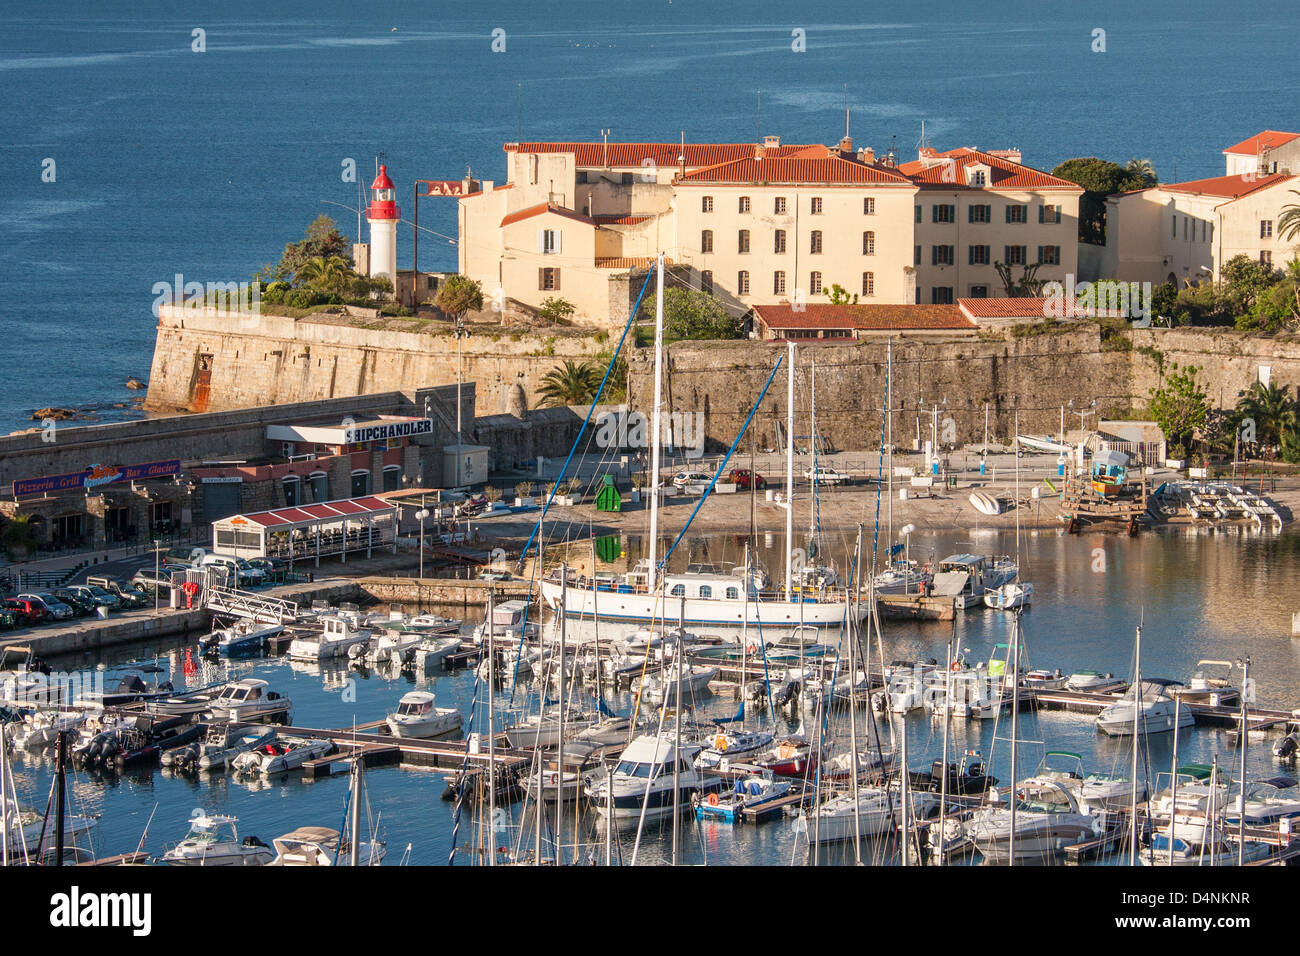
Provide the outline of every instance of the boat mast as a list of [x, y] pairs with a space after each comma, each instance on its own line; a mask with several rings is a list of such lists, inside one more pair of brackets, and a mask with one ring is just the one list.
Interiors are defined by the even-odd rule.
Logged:
[[658, 508], [660, 492], [660, 442], [663, 360], [664, 263], [662, 252], [656, 261], [657, 281], [654, 346], [654, 384], [650, 434], [651, 448], [651, 482], [649, 562], [647, 583], [652, 602], [656, 593], [657, 575], [656, 565], [657, 558]]
[[[1011, 751], [1010, 826], [1008, 853], [1008, 865], [1014, 865], [1015, 858], [1017, 798], [1018, 726], [1018, 694], [1020, 630], [1021, 609], [1015, 609], [1012, 633], [1013, 676], [1012, 684]], [[1001, 691], [999, 691], [999, 708], [1001, 701]]]
[[[854, 865], [861, 865], [861, 815], [859, 781], [859, 756], [856, 721], [856, 653], [859, 640], [862, 563], [863, 535], [863, 523], [858, 524], [858, 532], [855, 556], [855, 576], [853, 600], [849, 603], [854, 615], [848, 623], [849, 651], [850, 756], [852, 771], [852, 795], [854, 811]], [[869, 679], [866, 683], [868, 694], [870, 698], [870, 684]], [[834, 686], [833, 681], [831, 692], [833, 702]]]
[[675, 735], [673, 755], [673, 788], [672, 866], [678, 865], [679, 843], [680, 796], [680, 759], [682, 712], [682, 672], [685, 661], [684, 619], [685, 609], [685, 594], [682, 595], [680, 608], [681, 623], [672, 649], [676, 674], [675, 687], [675, 712], [674, 721]]
[[359, 843], [360, 819], [359, 807], [360, 801], [360, 776], [364, 754], [359, 750], [353, 760], [350, 799], [351, 804], [350, 823], [350, 847], [349, 862], [352, 867], [360, 866]]
[[906, 867], [910, 866], [910, 839], [909, 835], [910, 823], [908, 811], [909, 807], [908, 778], [908, 743], [905, 719], [901, 730], [900, 781], [901, 828], [902, 850], [902, 866]]
[[[566, 644], [566, 615], [561, 615], [559, 625], [559, 673], [560, 677], [559, 698], [559, 719], [557, 753], [556, 795], [555, 866], [562, 866], [562, 858], [564, 770], [564, 743], [566, 708], [566, 666], [565, 662]], [[561, 575], [562, 591], [567, 589], [567, 562], [561, 565]], [[539, 721], [545, 721], [545, 698], [547, 685], [544, 681], [542, 690], [543, 704]], [[543, 790], [539, 788], [539, 814]]]
[[[811, 437], [810, 524], [809, 561], [815, 549], [819, 549], [817, 513], [818, 460], [815, 385], [816, 378], [815, 355], [810, 360], [810, 427]], [[809, 565], [806, 561], [804, 583], [806, 584]]]
[[949, 727], [951, 716], [951, 703], [953, 690], [952, 679], [952, 652], [955, 635], [955, 616], [954, 614], [953, 631], [947, 644], [944, 706], [943, 710], [942, 761], [939, 810], [937, 821], [939, 828], [939, 865], [944, 865], [945, 818], [947, 805], [948, 779]]
[[[1249, 671], [1251, 660], [1248, 655], [1241, 663], [1243, 668], [1243, 681], [1241, 691], [1240, 765], [1238, 786], [1240, 794], [1239, 823], [1238, 866], [1244, 866], [1244, 854], [1246, 803], [1246, 763], [1248, 736]], [[1175, 721], [1174, 733], [1176, 737], [1178, 727]]]
[[1137, 816], [1138, 753], [1140, 737], [1141, 703], [1141, 646], [1142, 624], [1136, 627], [1135, 650], [1135, 662], [1133, 744], [1131, 771], [1130, 828], [1130, 866], [1137, 866], [1137, 837], [1138, 833]]
[[55, 807], [56, 819], [56, 833], [55, 837], [56, 857], [54, 866], [63, 866], [65, 831], [66, 770], [67, 731], [59, 730], [56, 737], [56, 803]]
[[[1178, 726], [1180, 715], [1181, 695], [1175, 695], [1175, 710], [1174, 729], [1172, 749], [1172, 798], [1170, 822], [1168, 866], [1173, 866], [1173, 854], [1176, 831], [1178, 789]], [[1150, 815], [1150, 804], [1148, 799], [1148, 815]], [[1135, 788], [1136, 788], [1136, 781], [1132, 781]]]
[[[496, 791], [495, 768], [495, 737], [494, 714], [495, 668], [494, 632], [495, 628], [494, 613], [494, 588], [489, 585], [487, 597], [488, 665], [487, 695], [488, 699], [488, 801], [489, 833], [492, 834], [493, 848], [488, 859], [489, 866], [495, 866], [495, 799]], [[563, 595], [564, 582], [562, 578], [561, 590]]]
[[[893, 456], [892, 421], [892, 335], [888, 338], [887, 355], [886, 384], [886, 403], [885, 407], [886, 425], [887, 461], [888, 472], [887, 481], [887, 542], [887, 555], [892, 554], [893, 538]], [[893, 567], [892, 557], [887, 557], [886, 567]], [[876, 570], [873, 555], [873, 577]], [[905, 591], [907, 579], [905, 577]]]
[[10, 866], [9, 851], [9, 801], [8, 797], [9, 779], [7, 729], [5, 724], [0, 723], [0, 865]]
[[786, 501], [785, 584], [787, 601], [793, 600], [792, 556], [793, 540], [793, 447], [794, 401], [795, 347], [793, 340], [788, 345], [787, 421], [786, 426], [786, 482], [785, 491]]

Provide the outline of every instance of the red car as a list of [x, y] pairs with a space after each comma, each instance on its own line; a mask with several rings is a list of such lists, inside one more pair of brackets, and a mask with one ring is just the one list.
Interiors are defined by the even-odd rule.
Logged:
[[7, 610], [14, 612], [17, 623], [21, 626], [43, 623], [48, 615], [48, 611], [43, 605], [29, 599], [15, 598], [9, 598], [3, 600], [3, 607]]
[[751, 473], [749, 469], [733, 469], [729, 476], [731, 481], [739, 488], [745, 490], [750, 490], [751, 486], [751, 481], [754, 488], [761, 490], [766, 487], [766, 481], [764, 477], [756, 473]]

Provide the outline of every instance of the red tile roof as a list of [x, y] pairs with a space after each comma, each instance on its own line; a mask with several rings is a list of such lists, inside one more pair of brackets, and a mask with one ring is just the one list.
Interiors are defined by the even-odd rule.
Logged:
[[[963, 147], [943, 152], [934, 152], [934, 159], [950, 159], [952, 163], [938, 162], [927, 165], [920, 160], [902, 164], [897, 168], [921, 188], [966, 189], [1061, 189], [1082, 192], [1082, 188], [1076, 184], [987, 152]], [[982, 164], [989, 167], [989, 184], [984, 187], [967, 187], [965, 169], [972, 164]]]
[[[594, 262], [595, 267], [601, 269], [620, 269], [647, 268], [656, 262], [656, 257], [595, 257]], [[665, 257], [665, 266], [673, 265], [671, 258]]]
[[957, 303], [963, 313], [972, 318], [978, 317], [991, 318], [1044, 318], [1045, 312], [1044, 299], [1035, 297], [1021, 297], [1017, 298], [995, 297], [993, 298], [958, 298]]
[[676, 182], [683, 185], [708, 184], [839, 185], [910, 185], [909, 180], [894, 169], [844, 158], [818, 147], [824, 153], [814, 154], [811, 147], [806, 149], [807, 155], [791, 156], [774, 155], [769, 149], [760, 161], [751, 153], [748, 157], [695, 170], [677, 178]]
[[595, 225], [595, 220], [571, 210], [545, 203], [535, 205], [518, 210], [503, 217], [500, 226], [502, 227], [543, 214], [550, 213], [591, 225]]
[[[647, 158], [659, 167], [676, 167], [683, 152], [681, 143], [608, 143], [558, 142], [506, 143], [503, 148], [507, 152], [550, 154], [571, 153], [575, 155], [576, 166], [585, 168], [620, 167], [642, 167]], [[713, 144], [698, 144], [686, 143], [685, 148], [685, 163], [688, 169], [719, 164], [746, 157], [752, 157], [757, 146], [752, 143]], [[769, 147], [769, 153], [784, 155], [806, 148], [800, 145]]]
[[899, 330], [949, 330], [970, 331], [978, 328], [954, 305], [892, 304], [867, 304], [839, 305], [827, 303], [805, 304], [798, 312], [789, 302], [775, 305], [757, 305], [753, 307], [756, 319], [769, 329]]
[[1227, 199], [1236, 199], [1267, 187], [1295, 178], [1284, 174], [1275, 174], [1252, 178], [1238, 174], [1170, 184], [1161, 184], [1158, 188], [1162, 190], [1212, 196]]
[[1233, 154], [1254, 156], [1260, 153], [1262, 147], [1276, 148], [1300, 137], [1300, 133], [1269, 130], [1265, 130], [1260, 133], [1223, 150], [1223, 154]]
[[624, 216], [612, 215], [598, 215], [592, 218], [599, 224], [604, 225], [631, 225], [638, 224], [653, 217], [646, 215]]

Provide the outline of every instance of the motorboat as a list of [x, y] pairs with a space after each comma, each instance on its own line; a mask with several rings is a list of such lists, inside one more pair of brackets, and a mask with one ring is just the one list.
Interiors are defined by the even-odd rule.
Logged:
[[430, 669], [445, 665], [446, 658], [460, 649], [463, 640], [458, 636], [447, 636], [443, 637], [425, 636], [415, 646], [412, 651], [412, 659], [416, 666], [426, 672]]
[[224, 687], [211, 703], [210, 712], [215, 719], [240, 722], [258, 722], [278, 718], [287, 720], [293, 705], [290, 699], [270, 690], [267, 681], [255, 678], [245, 678]]
[[174, 693], [174, 687], [170, 681], [146, 681], [141, 673], [133, 671], [123, 676], [114, 690], [108, 692], [88, 691], [81, 697], [80, 706], [93, 709], [118, 706], [168, 696]]
[[[852, 792], [841, 794], [820, 802], [815, 808], [801, 811], [800, 818], [806, 827], [809, 841], [821, 843], [845, 841], [856, 837], [875, 837], [891, 832], [903, 821], [902, 795], [896, 790], [886, 787], [859, 787], [856, 801]], [[930, 792], [913, 792], [908, 795], [908, 814], [911, 820], [927, 819], [938, 813], [939, 797]]]
[[55, 744], [59, 732], [66, 732], [73, 738], [87, 719], [87, 713], [75, 711], [38, 711], [28, 715], [22, 726], [11, 738], [14, 748], [20, 750], [36, 751]]
[[219, 814], [210, 814], [199, 811], [190, 818], [190, 830], [181, 841], [168, 848], [159, 859], [164, 864], [175, 866], [251, 866], [264, 865], [272, 861], [276, 853], [255, 837], [247, 837], [241, 841], [237, 833], [237, 817]]
[[[950, 761], [947, 769], [946, 793], [952, 795], [967, 795], [982, 794], [997, 783], [997, 779], [989, 775], [981, 753], [977, 750], [967, 750], [958, 761]], [[928, 771], [908, 771], [911, 790], [935, 793], [942, 793], [945, 788], [943, 761], [936, 758]]]
[[279, 623], [268, 623], [251, 620], [241, 620], [228, 627], [217, 629], [199, 642], [204, 652], [215, 653], [222, 658], [260, 652], [268, 639], [278, 636], [284, 629], [284, 625]]
[[1127, 736], [1135, 733], [1135, 724], [1137, 733], [1157, 733], [1193, 726], [1196, 718], [1189, 707], [1177, 707], [1177, 702], [1169, 693], [1170, 687], [1179, 686], [1179, 682], [1158, 678], [1143, 678], [1138, 693], [1140, 699], [1137, 703], [1132, 699], [1121, 699], [1101, 711], [1096, 720], [1097, 729], [1110, 736]]
[[1056, 780], [1074, 793], [1083, 812], [1129, 809], [1134, 801], [1145, 802], [1148, 796], [1146, 784], [1142, 781], [1135, 786], [1131, 778], [1119, 774], [1085, 773], [1082, 757], [1076, 753], [1061, 751], [1053, 751], [1045, 754], [1035, 775], [1041, 778]]
[[991, 805], [975, 810], [967, 824], [966, 833], [986, 861], [992, 863], [1020, 862], [1047, 863], [1066, 847], [1100, 835], [1102, 831], [1098, 816], [1082, 810], [1074, 794], [1059, 779], [1031, 777], [1017, 785], [1011, 799], [1016, 800], [1014, 850], [1012, 850], [1012, 813], [1011, 808]]
[[[560, 742], [560, 717], [558, 709], [552, 708], [541, 714], [527, 715], [518, 723], [506, 728], [503, 732], [510, 746], [515, 749], [555, 748]], [[564, 731], [566, 737], [595, 725], [603, 717], [599, 712], [573, 710], [564, 714]]]
[[664, 733], [660, 735], [641, 735], [634, 739], [622, 753], [615, 769], [604, 779], [593, 781], [585, 791], [592, 805], [604, 816], [611, 811], [616, 819], [639, 818], [644, 810], [646, 819], [672, 815], [675, 805], [684, 810], [690, 808], [692, 794], [717, 790], [721, 780], [712, 775], [706, 776], [694, 767], [694, 760], [701, 748], [698, 744], [684, 743], [678, 749], [674, 734]]
[[1167, 773], [1157, 775], [1156, 790], [1149, 807], [1154, 815], [1167, 816], [1176, 813], [1204, 813], [1212, 809], [1220, 809], [1226, 805], [1230, 789], [1230, 781], [1221, 771], [1217, 780], [1212, 780], [1213, 766], [1204, 764], [1188, 764], [1178, 768], [1173, 776]]
[[187, 746], [168, 751], [161, 756], [161, 763], [183, 773], [194, 770], [213, 771], [222, 770], [236, 757], [275, 739], [277, 732], [273, 726], [266, 725], [230, 723], [218, 724], [209, 725], [202, 739]]
[[[1300, 792], [1297, 792], [1295, 779], [1286, 776], [1278, 775], [1263, 780], [1248, 782], [1245, 788], [1245, 821], [1247, 826], [1262, 827], [1272, 826], [1282, 820], [1300, 817]], [[1230, 795], [1222, 808], [1224, 823], [1230, 827], [1238, 826], [1241, 820], [1243, 795], [1240, 788]]]
[[719, 668], [702, 665], [686, 665], [679, 659], [659, 674], [647, 676], [640, 681], [639, 692], [643, 700], [657, 706], [666, 703], [670, 706], [676, 706], [680, 699], [687, 700], [710, 692], [709, 685], [719, 675]]
[[1294, 762], [1300, 749], [1300, 731], [1294, 731], [1279, 738], [1274, 744], [1272, 750], [1273, 756], [1280, 761]]
[[368, 643], [371, 633], [369, 629], [361, 627], [358, 613], [350, 611], [340, 611], [330, 615], [322, 615], [318, 620], [320, 630], [301, 635], [291, 642], [288, 652], [288, 657], [295, 660], [318, 661], [345, 656], [353, 645]]
[[1054, 690], [1063, 688], [1069, 678], [1058, 669], [1054, 670], [1040, 669], [1032, 669], [1022, 674], [1020, 678], [1021, 687], [1031, 690]]
[[779, 776], [803, 776], [818, 763], [817, 751], [801, 732], [778, 739], [770, 749], [751, 758], [747, 762], [770, 771]]
[[1033, 451], [1051, 453], [1061, 455], [1068, 455], [1073, 452], [1074, 446], [1065, 442], [1054, 440], [1049, 436], [1016, 435], [1016, 440], [1018, 444]]
[[[7, 844], [11, 859], [17, 854], [42, 855], [53, 852], [56, 844], [56, 828], [53, 810], [47, 815], [30, 808], [23, 808], [8, 798], [4, 818], [8, 820]], [[74, 847], [78, 837], [87, 833], [97, 825], [98, 817], [92, 815], [64, 814], [64, 842], [67, 847]]]
[[1139, 863], [1144, 866], [1236, 866], [1241, 855], [1247, 864], [1270, 856], [1276, 848], [1266, 843], [1252, 841], [1245, 843], [1244, 851], [1239, 852], [1240, 844], [1229, 839], [1223, 826], [1209, 826], [1204, 819], [1183, 819], [1179, 818], [1164, 825], [1151, 835], [1149, 847], [1138, 855]]
[[459, 731], [463, 725], [463, 716], [457, 707], [437, 707], [434, 693], [423, 691], [411, 691], [402, 696], [395, 712], [388, 715], [386, 721], [392, 736], [400, 738], [417, 738], [421, 739], [439, 737]]
[[236, 773], [267, 776], [296, 770], [309, 760], [329, 755], [335, 751], [335, 745], [330, 741], [307, 738], [281, 737], [276, 740], [259, 746], [234, 758], [230, 765]]
[[[1184, 686], [1171, 686], [1170, 695], [1179, 697], [1184, 703], [1200, 703], [1215, 706], [1232, 706], [1240, 701], [1240, 692], [1233, 684], [1231, 678], [1231, 664], [1226, 662], [1200, 661], [1188, 684]], [[1213, 671], [1210, 667], [1226, 667], [1229, 673], [1224, 674]]]
[[788, 779], [778, 779], [771, 771], [742, 763], [731, 766], [731, 770], [738, 772], [730, 790], [712, 792], [703, 797], [697, 793], [693, 798], [696, 818], [701, 820], [715, 819], [731, 823], [739, 822], [745, 809], [754, 810], [782, 799], [792, 792], [793, 782]]
[[700, 769], [718, 768], [725, 760], [729, 765], [736, 761], [743, 761], [769, 749], [773, 739], [773, 734], [761, 731], [739, 731], [720, 729], [704, 741], [706, 746], [700, 751], [695, 760], [695, 766]]
[[934, 578], [928, 565], [923, 566], [912, 560], [894, 561], [889, 567], [876, 574], [871, 584], [871, 588], [877, 595], [919, 593], [923, 592]]
[[390, 662], [405, 663], [413, 657], [416, 647], [425, 639], [421, 632], [389, 629], [366, 643], [355, 644], [348, 649], [348, 657], [353, 660], [363, 660], [370, 665]]
[[[276, 857], [267, 865], [278, 866], [350, 866], [351, 845], [335, 830], [323, 827], [308, 826], [298, 828], [272, 841]], [[386, 855], [386, 846], [380, 842], [371, 840], [358, 843], [359, 865], [366, 866], [379, 865]]]
[[1113, 692], [1124, 688], [1128, 685], [1125, 680], [1110, 673], [1103, 673], [1095, 671], [1079, 671], [1071, 674], [1064, 683], [1064, 689], [1075, 692], [1100, 694]]
[[1031, 582], [1012, 581], [985, 592], [983, 598], [986, 607], [998, 610], [1012, 610], [1029, 605], [1032, 600], [1034, 588]]
[[529, 614], [529, 602], [522, 600], [509, 600], [493, 606], [490, 625], [485, 614], [485, 620], [475, 627], [472, 637], [473, 642], [480, 645], [487, 644], [490, 632], [493, 641], [500, 641], [517, 643], [523, 640], [536, 640], [540, 635], [540, 614]]

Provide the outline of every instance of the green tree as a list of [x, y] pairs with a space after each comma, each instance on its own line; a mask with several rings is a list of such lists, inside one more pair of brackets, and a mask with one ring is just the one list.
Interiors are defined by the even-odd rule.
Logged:
[[1170, 373], [1160, 387], [1150, 390], [1149, 415], [1160, 426], [1171, 446], [1173, 457], [1183, 457], [1195, 431], [1205, 425], [1209, 409], [1205, 393], [1200, 387], [1196, 379], [1199, 369], [1194, 366], [1181, 367], [1173, 363]]
[[319, 256], [308, 260], [299, 267], [294, 278], [295, 284], [304, 285], [313, 290], [336, 294], [342, 293], [354, 275], [347, 260], [339, 256]]
[[458, 322], [469, 312], [481, 311], [483, 307], [483, 296], [480, 283], [460, 274], [456, 274], [449, 277], [439, 285], [434, 301], [435, 306]]
[[8, 519], [0, 533], [0, 539], [10, 554], [11, 559], [16, 558], [24, 558], [36, 546], [36, 533], [33, 515], [21, 514]]
[[1126, 167], [1094, 156], [1066, 160], [1052, 170], [1052, 175], [1076, 183], [1086, 191], [1080, 198], [1079, 217], [1079, 237], [1081, 241], [1097, 244], [1105, 244], [1106, 197], [1113, 193], [1149, 187], [1157, 183], [1156, 172], [1148, 160], [1132, 159]]
[[552, 324], [567, 324], [576, 312], [576, 307], [563, 298], [549, 297], [544, 300], [538, 313], [539, 317]]
[[1017, 279], [1014, 275], [1014, 266], [1008, 265], [1001, 262], [994, 262], [994, 268], [1003, 284], [1007, 297], [1039, 297], [1045, 281], [1038, 279], [1036, 274], [1040, 266], [1039, 262], [1022, 266], [1021, 276]]
[[1220, 272], [1220, 293], [1223, 298], [1223, 303], [1233, 316], [1240, 316], [1249, 312], [1255, 305], [1261, 295], [1283, 278], [1282, 273], [1271, 266], [1242, 254], [1233, 257], [1224, 264]]
[[[664, 292], [664, 332], [666, 337], [676, 340], [731, 339], [742, 337], [740, 319], [730, 314], [716, 297], [698, 290], [671, 288]], [[642, 304], [642, 317], [654, 318], [656, 307], [656, 297], [648, 297]]]
[[[1277, 236], [1284, 241], [1289, 241], [1300, 235], [1300, 204], [1294, 203], [1288, 203], [1283, 208], [1277, 222]], [[1294, 195], [1300, 198], [1300, 190], [1289, 190]]]
[[296, 275], [305, 263], [310, 259], [340, 257], [351, 267], [351, 242], [348, 237], [340, 232], [334, 219], [322, 214], [312, 221], [307, 228], [303, 239], [286, 245], [278, 264], [265, 267], [258, 275], [268, 280], [285, 280]]
[[1238, 431], [1246, 442], [1252, 441], [1269, 449], [1282, 443], [1285, 432], [1296, 430], [1297, 422], [1296, 402], [1290, 393], [1290, 386], [1269, 384], [1256, 381], [1236, 405], [1236, 416], [1239, 422]]
[[555, 367], [544, 375], [538, 389], [540, 407], [552, 407], [587, 404], [593, 401], [604, 371], [590, 362], [577, 362], [565, 359], [563, 365]]
[[[604, 393], [601, 397], [603, 402], [618, 404], [626, 401], [628, 368], [627, 362], [624, 356], [620, 354], [614, 364], [605, 387]], [[597, 385], [613, 355], [612, 350], [608, 349], [596, 355], [594, 362], [599, 372], [597, 379]]]
[[831, 304], [838, 305], [856, 304], [858, 301], [858, 294], [850, 295], [846, 289], [836, 282], [826, 294], [829, 297]]

